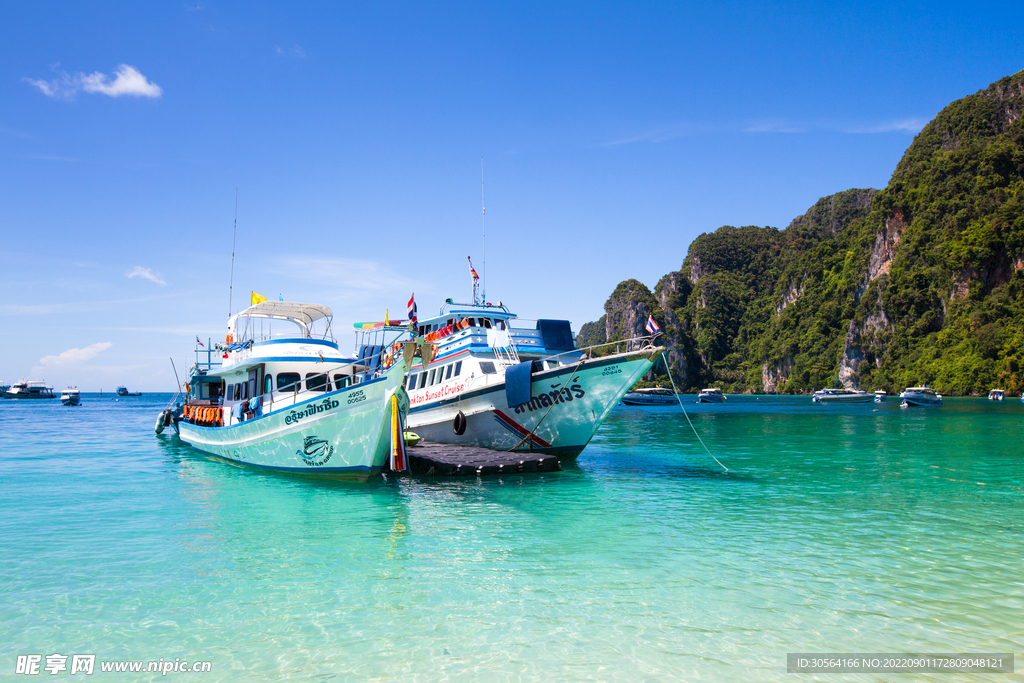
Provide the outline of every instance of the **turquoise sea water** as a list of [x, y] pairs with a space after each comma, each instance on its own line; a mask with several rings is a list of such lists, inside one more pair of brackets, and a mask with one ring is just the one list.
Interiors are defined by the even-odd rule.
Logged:
[[[563, 681], [1022, 680], [1021, 674], [786, 674], [786, 652], [1016, 652], [1018, 671], [1024, 670], [1024, 408], [1018, 400], [949, 399], [941, 409], [899, 409], [898, 400], [859, 406], [814, 406], [809, 398], [733, 397], [725, 406], [687, 406], [695, 425], [712, 451], [732, 470], [726, 474], [703, 452], [678, 408], [617, 408], [575, 465], [553, 474], [437, 480], [389, 479], [358, 485], [266, 473], [207, 458], [151, 428], [168, 395], [123, 399], [85, 395], [81, 407], [0, 400], [0, 679], [33, 679], [13, 675], [18, 654], [97, 654], [96, 680], [412, 680]], [[207, 674], [100, 673], [102, 660], [210, 660]]]

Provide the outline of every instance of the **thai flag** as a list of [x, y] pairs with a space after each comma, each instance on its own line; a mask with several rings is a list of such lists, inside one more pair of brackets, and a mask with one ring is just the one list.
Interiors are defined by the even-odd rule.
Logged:
[[412, 325], [416, 324], [418, 319], [417, 316], [417, 308], [416, 304], [414, 300], [414, 292], [409, 299], [408, 306], [408, 317]]
[[654, 320], [653, 316], [649, 316], [648, 320], [646, 324], [646, 329], [649, 334], [653, 335], [660, 334], [661, 330]]
[[197, 335], [196, 339], [196, 343], [201, 347], [203, 347], [205, 348], [204, 344], [201, 341]]

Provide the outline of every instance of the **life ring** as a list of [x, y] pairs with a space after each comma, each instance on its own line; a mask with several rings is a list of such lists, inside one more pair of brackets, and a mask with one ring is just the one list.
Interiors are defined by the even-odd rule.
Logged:
[[464, 434], [467, 426], [467, 419], [463, 412], [460, 410], [454, 418], [453, 426], [453, 430], [456, 435], [460, 436]]

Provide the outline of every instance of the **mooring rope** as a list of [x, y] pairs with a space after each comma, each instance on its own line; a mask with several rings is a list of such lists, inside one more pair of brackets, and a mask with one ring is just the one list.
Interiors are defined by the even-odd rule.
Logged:
[[681, 408], [694, 434], [707, 453], [718, 465], [722, 467], [725, 472], [729, 472], [729, 469], [725, 466], [713, 455], [704, 442], [695, 428], [686, 411], [680, 398], [669, 367], [668, 362], [665, 358], [666, 354], [662, 353], [662, 360], [666, 368], [670, 380], [672, 384], [674, 393]]

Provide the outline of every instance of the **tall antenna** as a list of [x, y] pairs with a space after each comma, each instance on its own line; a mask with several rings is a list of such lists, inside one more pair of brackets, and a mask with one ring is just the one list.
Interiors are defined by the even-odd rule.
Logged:
[[484, 183], [483, 158], [481, 158], [481, 192], [482, 214], [482, 229], [483, 251], [483, 271], [482, 286], [482, 303], [486, 303], [486, 238], [485, 215], [486, 214], [484, 196]]
[[229, 287], [229, 311], [228, 318], [230, 318], [232, 313], [233, 278], [233, 268], [235, 253], [235, 240], [237, 229], [237, 209], [238, 187], [236, 189], [233, 235], [232, 245], [231, 268]]

